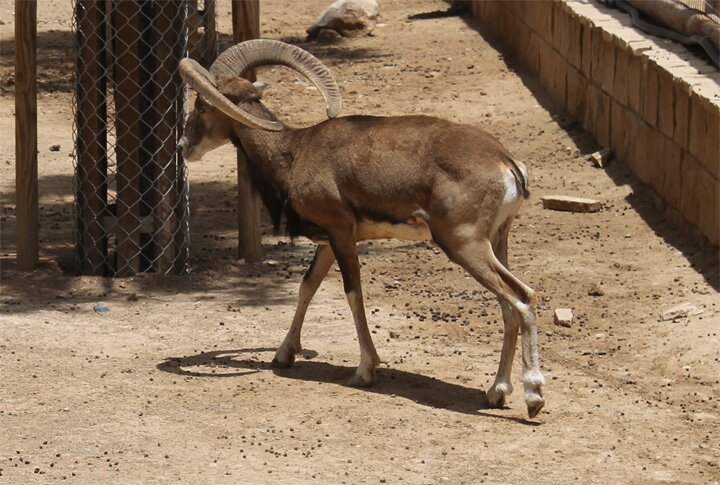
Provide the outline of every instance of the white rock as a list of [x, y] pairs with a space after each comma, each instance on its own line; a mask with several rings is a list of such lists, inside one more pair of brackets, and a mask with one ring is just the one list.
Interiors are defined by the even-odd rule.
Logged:
[[573, 316], [574, 317], [571, 309], [559, 308], [554, 311], [554, 321], [556, 325], [567, 327], [572, 327]]
[[337, 0], [318, 16], [311, 26], [306, 30], [309, 39], [315, 39], [322, 29], [334, 30], [342, 36], [347, 37], [359, 36], [368, 34], [375, 28], [377, 18], [379, 14], [379, 6], [377, 0]]
[[671, 308], [662, 313], [661, 317], [663, 321], [665, 321], [688, 317], [698, 315], [704, 313], [704, 310], [689, 302], [685, 302], [681, 304]]
[[602, 168], [606, 166], [610, 161], [613, 155], [610, 149], [606, 148], [595, 152], [590, 155], [590, 159], [592, 160], [596, 167]]

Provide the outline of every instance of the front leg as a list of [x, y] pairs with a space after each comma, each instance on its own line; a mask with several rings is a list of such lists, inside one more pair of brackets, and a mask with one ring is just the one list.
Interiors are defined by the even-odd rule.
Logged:
[[345, 292], [353, 317], [356, 328], [361, 354], [360, 363], [353, 378], [349, 381], [349, 385], [363, 387], [371, 386], [375, 379], [375, 370], [380, 362], [368, 328], [363, 301], [360, 273], [360, 265], [358, 259], [354, 234], [354, 229], [343, 232], [338, 231], [330, 235], [330, 242], [334, 253], [337, 259], [343, 278]]
[[282, 344], [278, 349], [271, 365], [276, 368], [288, 368], [294, 363], [295, 355], [301, 351], [301, 332], [306, 312], [310, 302], [333, 263], [335, 259], [332, 249], [327, 245], [322, 244], [317, 247], [314, 258], [304, 276], [300, 286], [298, 302], [292, 324]]

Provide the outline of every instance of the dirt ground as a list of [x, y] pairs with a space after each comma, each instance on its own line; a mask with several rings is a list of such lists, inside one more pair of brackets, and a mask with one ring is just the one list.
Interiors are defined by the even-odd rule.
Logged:
[[[234, 149], [224, 147], [191, 166], [191, 272], [184, 276], [143, 275], [117, 280], [66, 275], [72, 256], [71, 1], [45, 0], [39, 4], [39, 144], [42, 265], [29, 275], [14, 270], [13, 1], [0, 0], [0, 174], [2, 231], [0, 305], [0, 483], [150, 483], [568, 483], [720, 483], [720, 343], [717, 254], [683, 237], [656, 213], [652, 198], [621, 163], [595, 169], [586, 156], [598, 148], [588, 134], [547, 98], [537, 83], [462, 18], [408, 21], [407, 15], [447, 8], [440, 0], [381, 1], [382, 19], [373, 36], [333, 45], [303, 44], [304, 30], [328, 1], [262, 0], [263, 36], [299, 42], [329, 65], [339, 82], [347, 114], [431, 114], [481, 126], [497, 136], [530, 168], [531, 193], [511, 236], [510, 260], [516, 274], [540, 292], [538, 315], [547, 404], [537, 419], [528, 422], [516, 365], [513, 376], [516, 389], [504, 409], [483, 409], [481, 398], [495, 376], [502, 339], [502, 320], [497, 302], [431, 244], [387, 241], [361, 245], [364, 288], [373, 337], [383, 360], [376, 387], [361, 390], [343, 385], [360, 359], [355, 333], [337, 269], [329, 275], [309, 310], [303, 340], [305, 351], [293, 369], [274, 371], [268, 365], [292, 318], [299, 281], [313, 251], [312, 243], [269, 236], [263, 239], [264, 264], [245, 265], [236, 261]], [[323, 119], [321, 97], [286, 69], [264, 69], [260, 77], [274, 84], [265, 97], [289, 124], [304, 125]], [[577, 195], [601, 199], [605, 209], [592, 215], [543, 211], [539, 197], [549, 194]], [[700, 306], [704, 314], [675, 321], [661, 321], [659, 313], [686, 300]], [[577, 317], [571, 329], [553, 325], [553, 309], [571, 307]], [[220, 31], [229, 33], [229, 0], [220, 1]], [[98, 314], [92, 307], [104, 300], [111, 312]]]

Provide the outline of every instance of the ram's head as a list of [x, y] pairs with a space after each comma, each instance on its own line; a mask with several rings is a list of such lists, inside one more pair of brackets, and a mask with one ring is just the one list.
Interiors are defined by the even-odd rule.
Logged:
[[189, 161], [199, 160], [205, 153], [227, 142], [232, 134], [234, 124], [239, 123], [245, 127], [270, 131], [279, 131], [287, 128], [265, 108], [260, 106], [264, 83], [251, 83], [242, 77], [249, 69], [269, 65], [282, 65], [292, 68], [305, 76], [318, 88], [325, 99], [328, 118], [337, 117], [341, 108], [341, 99], [337, 85], [327, 68], [315, 57], [300, 48], [275, 40], [259, 39], [244, 42], [229, 48], [220, 55], [208, 70], [192, 59], [183, 59], [180, 63], [180, 73], [185, 82], [198, 93], [194, 109], [189, 115], [181, 142], [184, 158]]

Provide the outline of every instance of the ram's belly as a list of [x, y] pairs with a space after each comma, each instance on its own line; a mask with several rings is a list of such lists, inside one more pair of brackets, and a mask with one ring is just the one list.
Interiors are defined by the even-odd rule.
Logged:
[[404, 223], [395, 223], [368, 221], [359, 221], [357, 228], [357, 240], [394, 239], [412, 241], [422, 241], [431, 240], [431, 234], [428, 226], [424, 221], [414, 218]]

